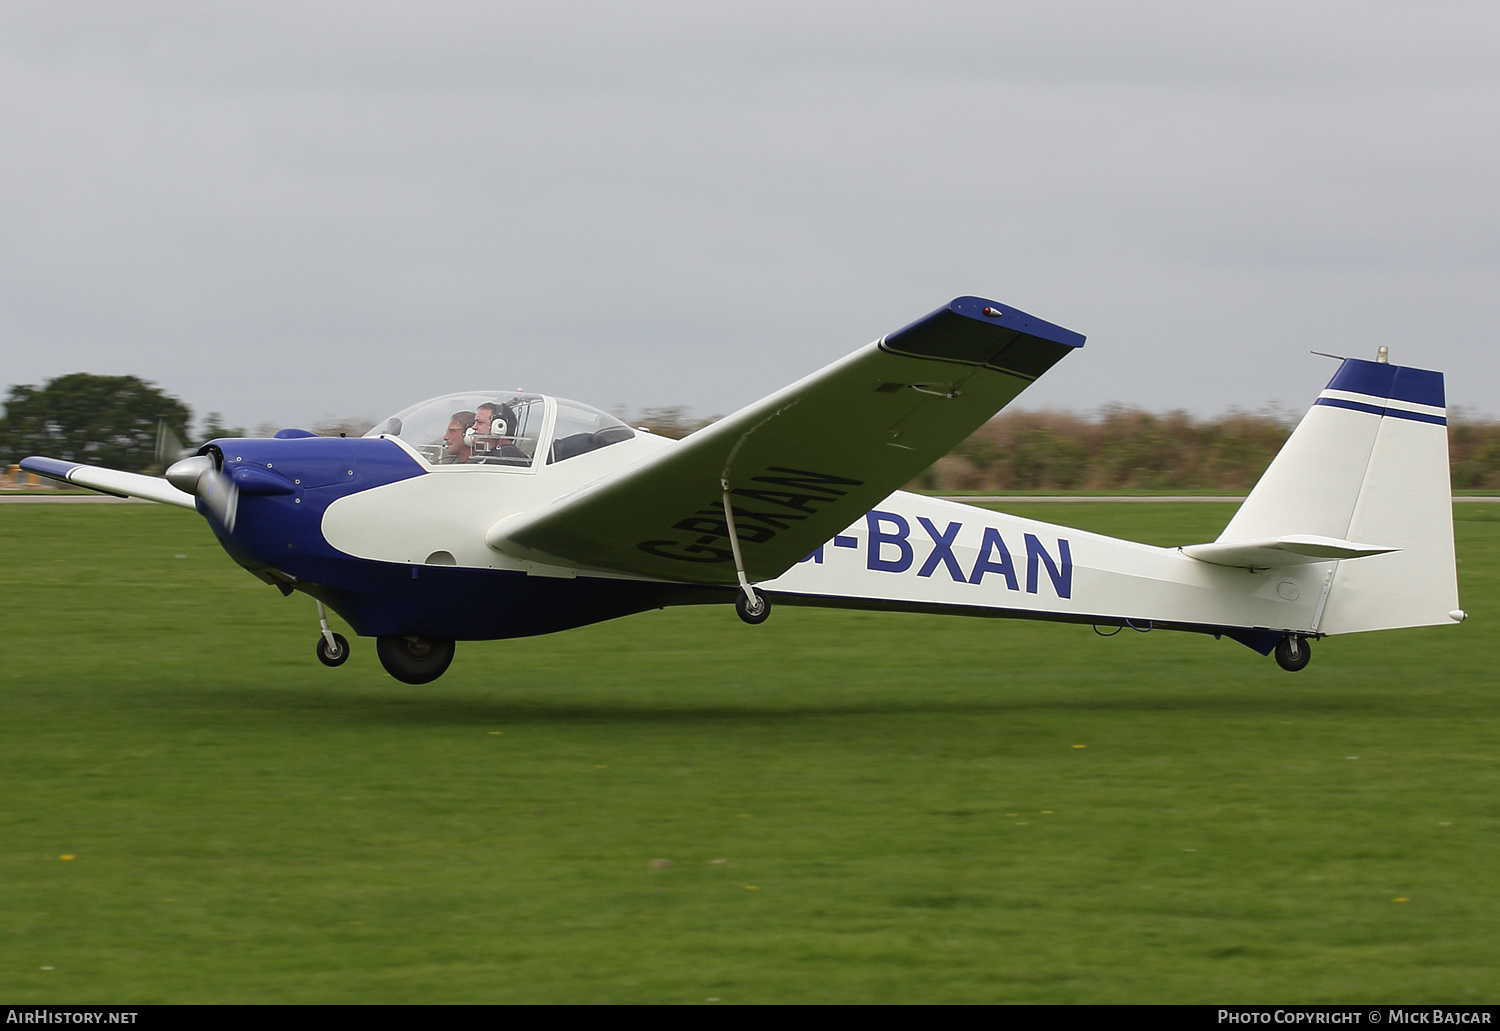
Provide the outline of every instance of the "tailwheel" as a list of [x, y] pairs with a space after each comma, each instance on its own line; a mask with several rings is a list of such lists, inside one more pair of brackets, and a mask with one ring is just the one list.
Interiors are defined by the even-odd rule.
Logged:
[[1281, 639], [1274, 651], [1276, 662], [1285, 670], [1291, 672], [1299, 671], [1306, 667], [1310, 660], [1310, 644], [1305, 637], [1295, 634], [1288, 634]]
[[759, 593], [752, 590], [748, 596], [744, 591], [736, 592], [735, 605], [738, 616], [747, 624], [756, 625], [762, 623], [768, 618], [771, 606], [769, 600]]
[[343, 635], [331, 631], [328, 636], [319, 636], [316, 650], [318, 659], [326, 666], [335, 667], [342, 665], [348, 659], [350, 652], [348, 641]]
[[377, 638], [377, 654], [382, 665], [391, 676], [404, 683], [416, 685], [428, 683], [440, 677], [450, 665], [455, 653], [455, 642], [450, 639], [423, 637], [381, 636]]

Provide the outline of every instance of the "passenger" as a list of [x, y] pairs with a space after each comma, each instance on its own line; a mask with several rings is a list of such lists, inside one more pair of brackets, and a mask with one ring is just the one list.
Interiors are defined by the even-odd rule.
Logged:
[[443, 438], [445, 450], [439, 464], [460, 464], [470, 460], [471, 448], [468, 442], [468, 432], [474, 424], [477, 413], [469, 411], [461, 411], [453, 414], [448, 428]]

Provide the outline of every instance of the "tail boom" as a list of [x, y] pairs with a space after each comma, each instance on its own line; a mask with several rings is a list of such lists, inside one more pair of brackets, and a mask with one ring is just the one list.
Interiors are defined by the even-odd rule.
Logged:
[[794, 604], [935, 611], [1223, 633], [1266, 653], [1281, 639], [1459, 622], [1442, 374], [1347, 359], [1218, 539], [1214, 543], [1160, 548], [898, 491], [785, 574], [760, 586]]

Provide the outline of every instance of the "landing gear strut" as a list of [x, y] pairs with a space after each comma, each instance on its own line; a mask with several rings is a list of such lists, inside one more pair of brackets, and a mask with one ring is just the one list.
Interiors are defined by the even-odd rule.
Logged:
[[1295, 634], [1288, 634], [1282, 638], [1275, 648], [1274, 653], [1277, 663], [1285, 670], [1291, 672], [1300, 671], [1308, 665], [1311, 657], [1310, 644], [1305, 637]]
[[316, 651], [318, 659], [326, 666], [337, 667], [347, 661], [350, 651], [347, 639], [342, 635], [332, 631], [327, 621], [326, 610], [322, 602], [318, 600], [317, 605], [321, 634], [317, 643]]
[[389, 674], [401, 682], [415, 685], [426, 684], [440, 677], [450, 665], [455, 653], [455, 642], [449, 639], [421, 637], [382, 636], [377, 638], [376, 649], [380, 662]]
[[757, 625], [769, 618], [770, 602], [752, 587], [747, 577], [736, 528], [728, 480], [721, 480], [722, 498], [726, 524], [740, 590], [735, 600], [737, 614], [746, 624]]

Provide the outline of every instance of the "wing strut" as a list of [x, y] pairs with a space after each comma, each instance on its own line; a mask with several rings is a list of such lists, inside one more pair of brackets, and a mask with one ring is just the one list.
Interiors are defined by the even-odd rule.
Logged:
[[726, 527], [730, 543], [739, 585], [746, 598], [748, 615], [758, 616], [766, 603], [755, 592], [747, 579], [737, 531], [735, 524], [729, 487], [727, 479], [721, 479], [722, 500], [726, 521]]

